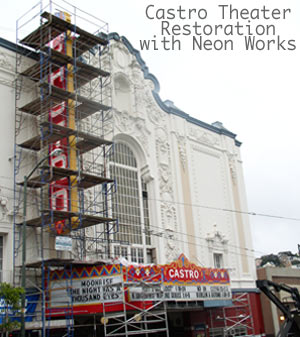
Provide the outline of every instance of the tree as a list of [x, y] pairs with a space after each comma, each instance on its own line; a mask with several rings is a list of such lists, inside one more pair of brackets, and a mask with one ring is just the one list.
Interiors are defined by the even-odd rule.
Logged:
[[261, 257], [261, 261], [260, 265], [262, 268], [265, 264], [269, 263], [275, 266], [276, 267], [284, 267], [284, 265], [283, 263], [278, 256], [273, 254], [268, 254], [270, 255], [265, 255]]
[[24, 289], [20, 287], [13, 287], [7, 283], [0, 283], [0, 299], [2, 299], [3, 306], [0, 311], [4, 312], [2, 322], [0, 325], [0, 331], [7, 336], [10, 331], [14, 330], [19, 328], [20, 324], [17, 320], [13, 320], [8, 316], [11, 311], [17, 315], [18, 311], [21, 307], [20, 306], [21, 295], [24, 293]]

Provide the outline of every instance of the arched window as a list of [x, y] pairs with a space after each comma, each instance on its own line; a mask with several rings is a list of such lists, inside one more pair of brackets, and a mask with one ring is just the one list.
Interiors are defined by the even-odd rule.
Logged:
[[114, 256], [120, 256], [124, 257], [130, 261], [140, 263], [151, 262], [149, 258], [149, 249], [151, 244], [149, 214], [147, 185], [143, 180], [140, 175], [138, 164], [134, 154], [130, 148], [125, 143], [116, 143], [114, 150], [114, 163], [112, 164], [113, 176], [115, 177], [117, 184], [116, 200], [113, 209], [113, 216], [119, 219], [119, 232], [114, 235]]

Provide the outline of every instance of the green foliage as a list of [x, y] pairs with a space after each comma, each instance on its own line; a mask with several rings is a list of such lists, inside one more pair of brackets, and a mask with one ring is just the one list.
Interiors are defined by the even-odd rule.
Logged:
[[270, 255], [265, 255], [261, 257], [261, 262], [260, 266], [264, 266], [265, 264], [270, 263], [274, 265], [276, 267], [284, 267], [284, 265], [278, 256], [273, 254], [268, 254]]
[[20, 304], [21, 296], [24, 292], [24, 289], [20, 287], [12, 287], [10, 284], [6, 283], [1, 283], [0, 286], [0, 298], [4, 298], [6, 302], [7, 305], [12, 307], [12, 309], [16, 310], [20, 308]]
[[2, 332], [6, 332], [14, 330], [19, 329], [20, 325], [21, 324], [17, 321], [11, 321], [10, 317], [9, 316], [9, 310], [15, 310], [15, 311], [21, 308], [20, 303], [21, 297], [23, 293], [24, 295], [24, 289], [20, 287], [12, 287], [10, 284], [6, 283], [1, 283], [0, 286], [0, 298], [3, 298], [5, 301], [5, 308], [3, 308], [5, 311], [5, 316], [3, 320], [2, 324], [0, 324], [0, 331]]
[[9, 332], [11, 331], [20, 329], [21, 323], [17, 321], [11, 321], [9, 317], [8, 317], [4, 323], [0, 324], [0, 332]]

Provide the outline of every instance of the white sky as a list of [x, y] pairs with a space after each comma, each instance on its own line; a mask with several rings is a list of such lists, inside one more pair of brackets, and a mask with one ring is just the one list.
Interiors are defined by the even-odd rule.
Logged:
[[[76, 6], [96, 16], [109, 23], [110, 31], [123, 35], [139, 50], [139, 39], [152, 39], [154, 34], [160, 35], [160, 20], [148, 20], [145, 15], [145, 7], [151, 3], [157, 8], [178, 8], [179, 4], [184, 8], [205, 8], [208, 12], [207, 24], [222, 24], [221, 20], [216, 18], [218, 4], [231, 4], [240, 8], [260, 8], [264, 5], [270, 8], [291, 8], [292, 12], [288, 19], [277, 21], [277, 33], [284, 39], [296, 39], [297, 51], [244, 52], [236, 43], [235, 51], [192, 51], [187, 38], [182, 38], [182, 51], [143, 51], [142, 56], [150, 71], [159, 80], [161, 88], [160, 95], [163, 100], [171, 99], [177, 107], [194, 117], [208, 123], [220, 120], [226, 128], [238, 135], [237, 139], [244, 143], [241, 147], [249, 211], [285, 217], [300, 218], [299, 195], [300, 187], [299, 132], [300, 120], [299, 116], [300, 98], [299, 92], [300, 76], [300, 0], [188, 0], [184, 1], [172, 0], [111, 0], [107, 1], [85, 0], [69, 0]], [[256, 216], [250, 216], [255, 250], [266, 253], [274, 253], [285, 250], [297, 251], [297, 245], [300, 241], [300, 221], [295, 221]], [[12, 0], [5, 3], [0, 14], [0, 36], [15, 42], [15, 20], [36, 4], [34, 0], [22, 1]], [[262, 20], [256, 24], [273, 24]], [[190, 22], [180, 22], [181, 24], [194, 23]]]

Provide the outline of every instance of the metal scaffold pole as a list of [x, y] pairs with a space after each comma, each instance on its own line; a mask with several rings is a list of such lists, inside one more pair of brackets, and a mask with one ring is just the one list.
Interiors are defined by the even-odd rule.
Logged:
[[[14, 264], [19, 272], [14, 275], [15, 284], [20, 284], [25, 288], [29, 284], [40, 290], [40, 297], [37, 306], [39, 313], [29, 320], [26, 314], [26, 293], [22, 298], [21, 335], [25, 337], [26, 329], [32, 326], [41, 330], [43, 336], [49, 335], [51, 329], [66, 328], [66, 336], [74, 336], [74, 327], [72, 290], [73, 265], [83, 265], [89, 257], [87, 253], [98, 257], [99, 246], [106, 247], [109, 243], [109, 233], [114, 232], [117, 227], [117, 219], [113, 217], [112, 207], [114, 203], [115, 181], [110, 175], [109, 169], [112, 157], [106, 155], [112, 152], [114, 132], [111, 102], [108, 27], [106, 23], [64, 1], [50, 1], [47, 5], [41, 1], [17, 21], [16, 86], [14, 189]], [[60, 303], [59, 310], [53, 310], [53, 299], [55, 290], [50, 287], [55, 271], [65, 270], [65, 290], [69, 298], [66, 304]], [[23, 207], [23, 218], [20, 220], [19, 211]], [[84, 242], [85, 252], [81, 249]]]

